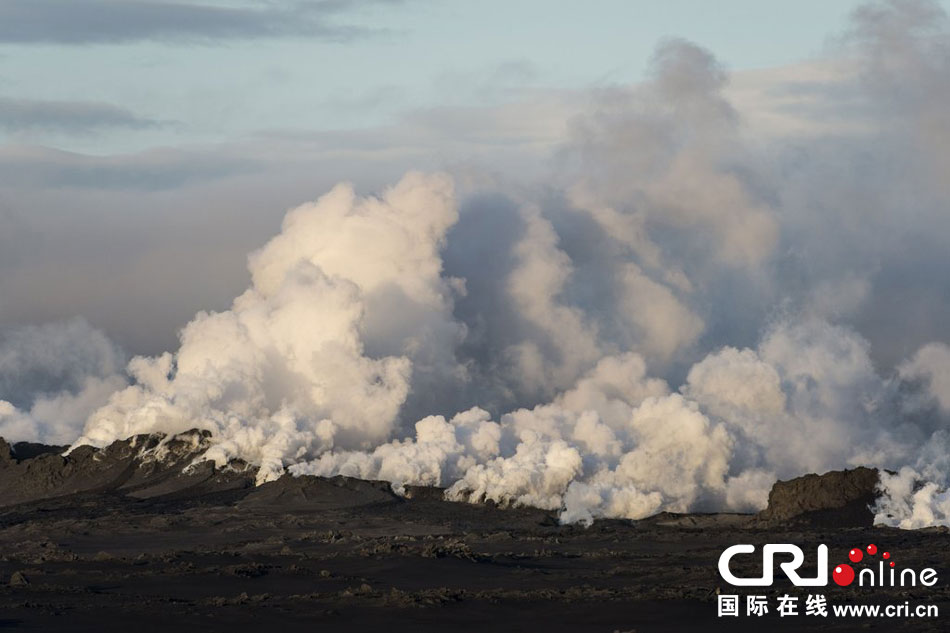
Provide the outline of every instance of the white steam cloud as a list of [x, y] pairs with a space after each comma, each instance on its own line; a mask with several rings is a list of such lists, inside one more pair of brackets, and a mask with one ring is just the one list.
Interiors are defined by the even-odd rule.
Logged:
[[125, 354], [100, 331], [95, 329], [82, 319], [77, 318], [64, 322], [0, 330], [0, 436], [10, 439], [63, 445], [73, 442], [82, 429], [88, 416], [106, 403], [111, 395], [127, 383], [122, 371], [126, 361]]
[[[457, 196], [450, 175], [411, 173], [378, 196], [361, 197], [345, 184], [287, 214], [281, 232], [248, 260], [252, 284], [226, 312], [198, 314], [181, 332], [179, 351], [130, 361], [126, 387], [110, 355], [81, 350], [63, 372], [70, 382], [64, 396], [33, 387], [29, 401], [0, 402], [0, 432], [43, 439], [64, 438], [77, 422], [62, 412], [90, 413], [77, 443], [103, 444], [138, 433], [209, 429], [216, 443], [207, 456], [221, 463], [237, 457], [260, 465], [260, 482], [290, 473], [382, 478], [399, 490], [408, 485], [443, 485], [449, 499], [531, 505], [560, 511], [561, 520], [588, 522], [598, 517], [640, 518], [660, 511], [760, 510], [775, 479], [857, 465], [887, 468], [877, 520], [906, 528], [950, 522], [950, 355], [944, 316], [950, 317], [945, 261], [950, 235], [949, 147], [950, 39], [946, 17], [933, 2], [897, 0], [864, 6], [839, 51], [846, 71], [837, 82], [802, 83], [788, 90], [820, 91], [863, 123], [838, 132], [820, 127], [771, 139], [749, 139], [741, 110], [724, 96], [728, 77], [708, 52], [682, 41], [660, 45], [649, 82], [599, 94], [558, 156], [556, 177], [546, 187], [502, 186]], [[34, 349], [15, 338], [0, 350], [0, 394], [15, 390], [10, 349]], [[109, 347], [94, 332], [75, 333], [95, 349]], [[31, 361], [45, 377], [53, 366], [38, 351]]]
[[154, 358], [135, 358], [128, 367], [136, 383], [115, 395], [107, 405], [91, 416], [79, 443], [99, 444], [141, 433], [182, 431], [195, 427], [211, 430], [219, 442], [208, 456], [223, 461], [236, 456], [260, 465], [260, 480], [275, 478], [288, 463], [335, 448], [366, 448], [387, 440], [395, 429], [397, 416], [410, 391], [414, 370], [421, 383], [432, 375], [465, 373], [452, 359], [452, 350], [465, 329], [451, 320], [453, 279], [442, 279], [439, 252], [447, 229], [458, 217], [448, 177], [410, 174], [380, 198], [358, 199], [350, 186], [341, 185], [313, 204], [300, 207], [288, 213], [281, 233], [249, 258], [253, 286], [235, 300], [231, 310], [213, 314], [201, 313], [182, 330], [179, 352]]

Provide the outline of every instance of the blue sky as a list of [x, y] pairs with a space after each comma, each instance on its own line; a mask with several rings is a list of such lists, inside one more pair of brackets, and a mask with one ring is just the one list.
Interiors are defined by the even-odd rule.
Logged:
[[[340, 130], [382, 125], [400, 114], [424, 107], [498, 104], [531, 89], [574, 90], [640, 80], [658, 40], [671, 36], [682, 37], [710, 49], [731, 70], [784, 66], [823, 54], [830, 34], [840, 32], [856, 2], [807, 0], [791, 3], [730, 0], [713, 3], [699, 0], [555, 2], [536, 0], [465, 2], [458, 1], [350, 2], [316, 3], [319, 25], [297, 29], [284, 23], [257, 32], [253, 26], [228, 29], [186, 14], [163, 30], [143, 28], [143, 20], [161, 24], [161, 2], [132, 0], [12, 0], [5, 10], [8, 27], [0, 32], [0, 98], [7, 103], [6, 122], [0, 117], [0, 139], [17, 144], [35, 144], [98, 155], [135, 151], [154, 146], [215, 142], [246, 137], [260, 130]], [[246, 3], [205, 1], [192, 7], [245, 9], [258, 26], [296, 3]], [[86, 117], [69, 121], [64, 109], [52, 109], [50, 120], [41, 120], [34, 105], [59, 103], [85, 107]], [[35, 112], [32, 120], [10, 116], [11, 100]], [[115, 11], [115, 5], [125, 5], [128, 14]], [[16, 29], [16, 20], [34, 27]]]

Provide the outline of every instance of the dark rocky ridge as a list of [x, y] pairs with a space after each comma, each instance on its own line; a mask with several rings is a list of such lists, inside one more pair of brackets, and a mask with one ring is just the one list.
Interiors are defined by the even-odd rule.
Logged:
[[46, 447], [36, 444], [11, 446], [0, 437], [0, 506], [5, 506], [78, 494], [115, 493], [137, 498], [146, 498], [170, 495], [198, 495], [250, 487], [254, 480], [254, 470], [241, 463], [236, 463], [225, 469], [216, 469], [211, 462], [195, 461], [209, 448], [209, 433], [194, 430], [168, 438], [160, 435], [141, 435], [122, 440], [101, 449], [82, 445], [65, 456], [62, 447]]
[[[82, 445], [65, 455], [66, 447], [27, 443], [9, 444], [0, 437], [0, 507], [76, 494], [111, 493], [142, 499], [170, 496], [193, 497], [217, 493], [243, 491], [249, 497], [242, 504], [261, 504], [288, 509], [304, 506], [317, 507], [332, 497], [332, 503], [361, 503], [369, 498], [379, 501], [396, 498], [388, 483], [353, 480], [347, 484], [351, 490], [341, 494], [339, 486], [328, 487], [320, 478], [287, 476], [253, 491], [256, 471], [253, 466], [237, 461], [222, 469], [200, 458], [210, 446], [210, 434], [205, 431], [192, 430], [169, 438], [159, 434], [135, 436], [100, 449]], [[855, 469], [808, 475], [775, 483], [769, 495], [768, 508], [757, 515], [678, 515], [663, 513], [650, 519], [659, 525], [679, 522], [708, 524], [711, 520], [758, 525], [801, 523], [817, 526], [864, 527], [873, 525], [874, 514], [871, 509], [878, 496], [878, 470], [861, 467]], [[442, 489], [407, 485], [405, 498], [433, 501], [442, 500]]]
[[[601, 520], [588, 527], [559, 524], [554, 513], [531, 508], [504, 508], [445, 502], [439, 489], [408, 487], [406, 498], [395, 495], [386, 483], [343, 478], [289, 477], [254, 487], [255, 470], [237, 462], [222, 470], [196, 460], [208, 446], [207, 435], [194, 432], [171, 438], [139, 436], [100, 450], [81, 447], [66, 457], [41, 450], [29, 458], [0, 442], [0, 629], [92, 631], [222, 631], [264, 626], [289, 631], [512, 631], [535, 630], [606, 631], [695, 630], [699, 631], [784, 630], [847, 630], [881, 623], [872, 619], [716, 618], [716, 592], [726, 591], [715, 567], [720, 552], [735, 543], [826, 543], [837, 561], [855, 546], [873, 542], [897, 555], [902, 565], [937, 568], [942, 581], [950, 571], [946, 529], [903, 531], [877, 527], [841, 527], [841, 518], [816, 528], [839, 504], [848, 509], [872, 489], [870, 476], [860, 470], [777, 483], [769, 510], [759, 515], [666, 513], [640, 521]], [[942, 631], [940, 620], [887, 620], [888, 630]], [[943, 581], [934, 591], [913, 598], [950, 610], [950, 590]], [[867, 594], [836, 587], [832, 602], [867, 602]], [[908, 597], [898, 590], [874, 594], [877, 602], [903, 603]], [[777, 580], [771, 597], [793, 588]]]
[[769, 494], [768, 507], [759, 516], [765, 521], [783, 523], [791, 521], [802, 522], [817, 526], [850, 527], [864, 527], [873, 525], [874, 514], [871, 509], [879, 496], [879, 473], [877, 469], [859, 467], [851, 470], [833, 471], [821, 475], [809, 474], [786, 481], [779, 481], [774, 484]]
[[[69, 447], [65, 445], [48, 445], [39, 443], [27, 442], [18, 442], [9, 447], [9, 456], [19, 460], [26, 460], [46, 454], [63, 454]], [[0, 447], [0, 450], [5, 458], [7, 453], [5, 448]], [[8, 446], [4, 440], [0, 437], [0, 445], [4, 446]]]

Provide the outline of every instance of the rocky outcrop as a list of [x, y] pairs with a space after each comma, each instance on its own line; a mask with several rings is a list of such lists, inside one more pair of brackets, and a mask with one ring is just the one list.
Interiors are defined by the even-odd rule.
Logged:
[[363, 480], [339, 476], [328, 478], [309, 476], [296, 477], [286, 474], [276, 480], [259, 485], [236, 504], [239, 508], [268, 509], [282, 511], [307, 510], [323, 510], [360, 507], [396, 503], [401, 501], [388, 482]]
[[0, 437], [0, 507], [9, 505], [82, 493], [115, 493], [136, 498], [147, 498], [177, 494], [199, 495], [253, 485], [255, 471], [242, 463], [230, 464], [226, 469], [217, 469], [212, 462], [200, 459], [210, 445], [208, 432], [194, 430], [169, 437], [159, 434], [135, 436], [112, 444], [104, 448], [81, 446], [64, 455], [63, 448], [32, 444], [17, 444], [12, 447]]
[[81, 446], [66, 454], [66, 447], [53, 447], [36, 444], [12, 446], [0, 437], [0, 508], [28, 502], [66, 497], [73, 495], [105, 494], [137, 499], [184, 499], [225, 492], [241, 509], [266, 511], [325, 510], [401, 503], [388, 482], [359, 480], [346, 477], [325, 478], [308, 476], [296, 477], [286, 474], [274, 481], [255, 487], [256, 468], [236, 459], [221, 469], [202, 457], [211, 445], [208, 431], [193, 430], [173, 436], [158, 434], [135, 436], [100, 448]]
[[[115, 494], [136, 499], [197, 497], [218, 492], [239, 493], [230, 497], [241, 509], [270, 511], [324, 510], [399, 504], [405, 499], [417, 506], [443, 503], [443, 488], [406, 486], [401, 497], [395, 494], [388, 482], [358, 480], [345, 477], [324, 478], [307, 476], [295, 477], [287, 474], [274, 481], [255, 487], [256, 468], [237, 460], [220, 469], [202, 457], [212, 444], [209, 432], [194, 430], [173, 436], [141, 435], [115, 442], [103, 449], [83, 445], [66, 454], [64, 448], [20, 443], [12, 446], [0, 437], [0, 507], [78, 494]], [[839, 527], [865, 527], [873, 525], [874, 515], [871, 509], [878, 496], [878, 470], [864, 468], [807, 475], [772, 485], [767, 509], [756, 515], [720, 514], [661, 514], [642, 521], [659, 526], [707, 529], [758, 525], [765, 528], [788, 525]]]
[[867, 527], [873, 525], [874, 515], [871, 509], [879, 495], [877, 488], [879, 481], [879, 470], [863, 467], [850, 470], [831, 471], [821, 475], [811, 474], [785, 481], [777, 481], [770, 491], [767, 508], [758, 517], [768, 523], [805, 523], [812, 526], [845, 527]]

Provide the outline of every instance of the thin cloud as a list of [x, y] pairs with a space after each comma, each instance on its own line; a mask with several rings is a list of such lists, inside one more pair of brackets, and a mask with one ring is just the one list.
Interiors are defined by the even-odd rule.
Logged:
[[105, 129], [117, 128], [132, 129], [147, 129], [165, 126], [165, 122], [141, 117], [126, 109], [105, 103], [80, 101], [58, 101], [18, 99], [0, 97], [0, 129], [10, 132], [39, 131], [48, 131], [84, 134]]
[[42, 147], [8, 146], [0, 148], [0, 187], [25, 184], [41, 187], [110, 190], [162, 191], [200, 182], [204, 182], [254, 170], [257, 164], [252, 159], [223, 157], [201, 151], [153, 150], [136, 154], [99, 157], [60, 151]]
[[291, 36], [314, 37], [334, 41], [345, 41], [378, 33], [382, 31], [349, 24], [334, 23], [330, 19], [357, 5], [351, 0], [330, 0], [292, 3], [282, 8], [270, 3], [263, 3], [258, 6], [229, 7], [204, 3], [169, 2], [158, 0], [145, 0], [134, 2], [123, 0], [5, 0], [0, 6], [0, 43], [29, 44], [118, 44], [144, 40], [163, 40], [205, 42], [229, 39], [249, 39]]

